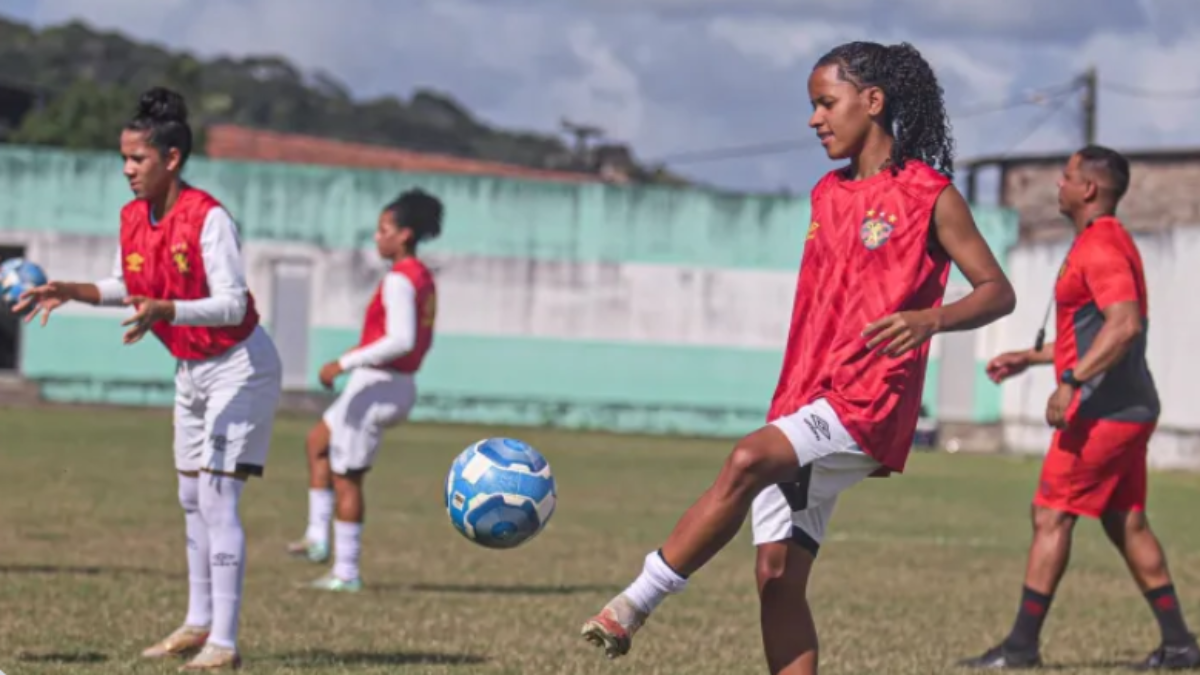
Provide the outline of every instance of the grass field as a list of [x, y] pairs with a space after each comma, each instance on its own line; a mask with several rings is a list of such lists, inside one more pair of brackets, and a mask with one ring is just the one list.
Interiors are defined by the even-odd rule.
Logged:
[[[266, 479], [253, 482], [243, 501], [249, 548], [241, 643], [249, 673], [455, 673], [557, 675], [596, 673], [723, 675], [762, 672], [748, 527], [679, 597], [668, 600], [636, 641], [630, 657], [610, 663], [576, 637], [580, 624], [638, 572], [644, 554], [662, 541], [679, 515], [713, 478], [728, 446], [723, 442], [623, 437], [548, 431], [413, 426], [392, 434], [369, 481], [363, 572], [369, 591], [357, 596], [326, 595], [298, 587], [324, 570], [286, 558], [282, 546], [303, 531], [307, 506], [301, 441], [311, 420], [281, 419]], [[0, 410], [0, 669], [11, 675], [42, 673], [166, 673], [177, 664], [137, 662], [139, 650], [180, 623], [187, 600], [182, 521], [171, 464], [169, 417], [164, 412], [84, 409]], [[823, 639], [823, 673], [954, 673], [953, 660], [986, 648], [1007, 631], [1017, 602], [1027, 537], [1027, 505], [1037, 463], [1011, 458], [917, 454], [905, 476], [868, 482], [844, 497], [815, 574], [812, 600]], [[559, 485], [559, 509], [547, 530], [522, 549], [499, 553], [474, 547], [451, 529], [441, 505], [441, 484], [453, 455], [477, 437], [507, 432], [528, 439], [550, 457]], [[1145, 654], [1158, 640], [1152, 616], [1094, 522], [1080, 526], [1072, 568], [1047, 626], [1044, 656], [1064, 672], [1100, 673]], [[1200, 626], [1200, 478], [1181, 474], [1154, 474], [1151, 515], [1164, 539], [1189, 617]]]

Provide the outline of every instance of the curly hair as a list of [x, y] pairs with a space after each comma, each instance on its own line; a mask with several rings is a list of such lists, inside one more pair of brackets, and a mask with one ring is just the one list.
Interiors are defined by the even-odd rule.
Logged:
[[891, 160], [893, 174], [903, 167], [906, 160], [911, 159], [922, 161], [948, 177], [953, 179], [954, 143], [943, 97], [944, 93], [931, 67], [916, 48], [907, 42], [889, 46], [870, 42], [850, 42], [834, 48], [819, 59], [813, 69], [831, 65], [837, 66], [840, 78], [855, 85], [860, 91], [869, 87], [878, 87], [883, 91], [885, 99], [883, 122], [894, 138]]

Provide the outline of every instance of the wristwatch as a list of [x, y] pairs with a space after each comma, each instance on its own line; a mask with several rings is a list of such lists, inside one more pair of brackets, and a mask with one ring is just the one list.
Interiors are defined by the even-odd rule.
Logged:
[[1075, 377], [1073, 369], [1066, 369], [1062, 374], [1060, 378], [1060, 382], [1077, 389], [1083, 387], [1084, 383]]

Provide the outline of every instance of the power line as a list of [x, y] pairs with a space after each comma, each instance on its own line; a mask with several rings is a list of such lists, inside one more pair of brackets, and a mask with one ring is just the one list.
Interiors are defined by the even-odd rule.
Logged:
[[1184, 100], [1200, 98], [1200, 89], [1180, 90], [1158, 90], [1148, 89], [1132, 85], [1102, 81], [1099, 86], [1104, 90], [1115, 94], [1141, 98], [1169, 100]]
[[1020, 97], [994, 103], [977, 105], [950, 115], [951, 119], [966, 119], [991, 113], [1000, 112], [1031, 105], [1041, 105], [1054, 100], [1061, 96], [1072, 92], [1078, 89], [1080, 85], [1078, 78], [1068, 82], [1029, 91]]
[[1028, 140], [1047, 122], [1065, 106], [1071, 99], [1070, 94], [1074, 92], [1068, 90], [1058, 95], [1056, 103], [1045, 110], [1043, 114], [1035, 118], [1031, 124], [1027, 125], [1006, 150], [997, 157], [1003, 158], [1013, 153]]
[[810, 137], [803, 139], [791, 139], [765, 142], [754, 144], [734, 146], [681, 153], [661, 157], [657, 161], [664, 164], [673, 164], [708, 161], [778, 154], [814, 148], [819, 145], [818, 139]]
[[[657, 158], [654, 162], [661, 164], [678, 164], [744, 158], [787, 153], [815, 148], [820, 145], [819, 140], [813, 137], [803, 138], [795, 138], [675, 153]], [[1078, 80], [1072, 81], [1031, 91], [1020, 97], [972, 106], [949, 116], [952, 120], [956, 119], [961, 120], [1033, 105], [1041, 105], [1072, 92], [1078, 88]]]

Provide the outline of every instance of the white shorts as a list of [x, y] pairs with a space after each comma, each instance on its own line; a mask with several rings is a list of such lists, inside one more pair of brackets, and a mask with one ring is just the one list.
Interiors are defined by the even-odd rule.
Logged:
[[824, 536], [839, 494], [881, 468], [881, 464], [863, 452], [843, 426], [829, 404], [822, 398], [792, 414], [778, 418], [771, 423], [788, 437], [798, 458], [801, 469], [797, 482], [768, 487], [759, 494], [752, 506], [753, 541], [755, 545], [781, 541], [795, 541], [815, 555]]
[[416, 401], [416, 389], [412, 374], [372, 368], [358, 368], [353, 371], [343, 391], [322, 416], [331, 433], [329, 453], [332, 472], [340, 475], [371, 469], [384, 430], [401, 422], [407, 418]]
[[178, 471], [195, 471], [203, 469], [224, 472], [241, 472], [261, 476], [265, 468], [275, 415], [281, 395], [282, 365], [273, 341], [260, 326], [243, 342], [221, 356], [197, 361], [178, 361], [175, 378], [176, 390], [174, 413], [176, 467]]

